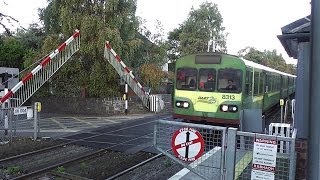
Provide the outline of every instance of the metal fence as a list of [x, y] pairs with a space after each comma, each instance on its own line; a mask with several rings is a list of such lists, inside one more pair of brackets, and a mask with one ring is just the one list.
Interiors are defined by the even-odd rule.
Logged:
[[[226, 133], [227, 128], [187, 123], [183, 123], [170, 121], [165, 121], [161, 120], [157, 122], [155, 127], [154, 142], [156, 148], [167, 156], [177, 161], [177, 162], [196, 174], [205, 179], [223, 179], [223, 175], [224, 153], [224, 149]], [[198, 155], [202, 155], [199, 158]], [[180, 158], [174, 158], [178, 156]]]
[[295, 139], [288, 137], [282, 137], [269, 135], [244, 132], [238, 131], [236, 138], [237, 140], [236, 145], [236, 154], [235, 158], [236, 160], [235, 171], [235, 175], [234, 179], [252, 179], [254, 168], [253, 170], [254, 164], [253, 158], [254, 156], [254, 144], [256, 139], [262, 139], [266, 142], [267, 141], [275, 141], [276, 149], [276, 158], [275, 166], [274, 170], [270, 170], [270, 176], [272, 176], [277, 180], [291, 180], [295, 179], [295, 168], [296, 160], [295, 162], [296, 157], [295, 152]]
[[39, 132], [39, 121], [34, 120], [38, 118], [37, 113], [32, 106], [23, 106], [25, 107], [10, 108], [6, 108], [0, 109], [0, 144], [2, 144], [10, 142], [15, 137], [30, 136], [34, 138], [35, 140], [38, 136]]
[[[235, 128], [230, 128], [177, 122], [160, 120], [155, 126], [154, 145], [158, 150], [204, 179], [251, 180], [265, 179], [286, 180], [291, 180], [295, 179], [296, 154], [295, 151], [295, 138], [245, 132], [239, 131]], [[203, 138], [204, 144], [204, 150], [199, 158], [188, 160], [185, 155], [186, 147], [192, 143], [197, 144], [191, 141], [200, 142], [195, 139], [188, 139], [187, 133], [193, 132], [193, 129], [199, 133]]]

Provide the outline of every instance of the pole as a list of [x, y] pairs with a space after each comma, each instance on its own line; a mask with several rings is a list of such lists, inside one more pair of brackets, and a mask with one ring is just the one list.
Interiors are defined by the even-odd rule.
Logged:
[[307, 179], [312, 180], [320, 180], [320, 173], [319, 169], [320, 165], [320, 133], [319, 129], [320, 125], [320, 110], [319, 112], [320, 102], [319, 94], [320, 88], [320, 82], [319, 78], [320, 74], [320, 50], [319, 52], [320, 46], [320, 0], [311, 0], [311, 42], [310, 77], [310, 93], [309, 97], [310, 101], [310, 107], [309, 112], [310, 116], [309, 123], [308, 151], [308, 169], [309, 171]]
[[125, 102], [125, 113], [127, 116], [128, 110], [128, 99], [127, 95], [128, 91], [128, 85], [129, 84], [125, 83], [125, 97], [124, 95], [125, 99], [124, 98]]
[[38, 124], [37, 109], [37, 103], [35, 103], [34, 106], [34, 141], [38, 140], [37, 139], [38, 131]]
[[[9, 129], [8, 122], [8, 113], [9, 109], [8, 108], [9, 106], [8, 101], [10, 100], [6, 100], [4, 104], [5, 110], [4, 126], [5, 131], [5, 135], [8, 135], [8, 127]], [[4, 73], [5, 89], [5, 94], [9, 93], [8, 92], [8, 73], [6, 72]]]

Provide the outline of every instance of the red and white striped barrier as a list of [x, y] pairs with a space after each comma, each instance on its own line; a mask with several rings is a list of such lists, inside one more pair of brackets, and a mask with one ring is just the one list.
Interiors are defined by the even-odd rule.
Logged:
[[58, 54], [65, 49], [65, 47], [69, 45], [72, 41], [80, 35], [80, 31], [79, 30], [75, 30], [77, 31], [68, 39], [62, 44], [54, 51], [48, 56], [40, 62], [38, 66], [37, 66], [28, 74], [24, 77], [23, 77], [21, 81], [17, 84], [3, 96], [0, 100], [0, 105], [1, 105], [13, 95], [18, 90], [28, 81], [36, 74], [42, 69], [45, 68], [48, 63]]
[[119, 55], [113, 50], [108, 40], [106, 43], [106, 48], [108, 48], [115, 57], [116, 59], [121, 65], [124, 69], [130, 76], [138, 86], [144, 93], [145, 94], [147, 94], [142, 85], [138, 82], [137, 77], [136, 79], [132, 72], [124, 63], [121, 59]]

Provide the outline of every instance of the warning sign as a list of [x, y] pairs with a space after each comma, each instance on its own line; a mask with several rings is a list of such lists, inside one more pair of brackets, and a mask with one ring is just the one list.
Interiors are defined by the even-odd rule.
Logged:
[[274, 173], [276, 169], [276, 162], [277, 148], [277, 144], [276, 140], [270, 140], [266, 139], [256, 138], [254, 143], [253, 156], [252, 163], [252, 167], [251, 180], [274, 180]]
[[191, 162], [199, 158], [203, 154], [204, 150], [204, 141], [202, 135], [196, 130], [192, 128], [181, 128], [175, 132], [172, 138], [172, 148], [174, 153], [176, 157], [184, 161]]

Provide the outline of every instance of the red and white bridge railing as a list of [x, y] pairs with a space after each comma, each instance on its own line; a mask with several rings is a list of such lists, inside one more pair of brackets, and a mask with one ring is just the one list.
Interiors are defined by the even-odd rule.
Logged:
[[48, 81], [50, 77], [62, 67], [71, 57], [75, 53], [79, 50], [80, 46], [80, 31], [76, 29], [75, 33], [48, 56], [43, 59], [34, 69], [23, 77], [21, 81], [17, 84], [3, 96], [0, 100], [0, 106], [9, 99], [10, 101], [9, 107], [19, 107], [29, 99], [44, 83]]

